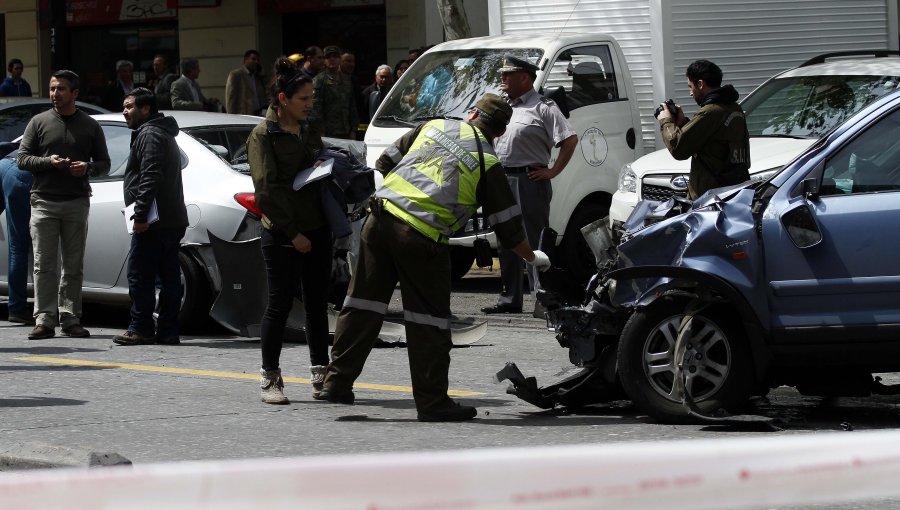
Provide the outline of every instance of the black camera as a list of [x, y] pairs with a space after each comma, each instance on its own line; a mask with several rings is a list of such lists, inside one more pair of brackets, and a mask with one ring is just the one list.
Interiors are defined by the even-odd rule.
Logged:
[[654, 117], [657, 118], [662, 112], [664, 107], [668, 109], [670, 113], [674, 116], [676, 115], [676, 105], [673, 99], [667, 99], [663, 105], [658, 105], [654, 113]]

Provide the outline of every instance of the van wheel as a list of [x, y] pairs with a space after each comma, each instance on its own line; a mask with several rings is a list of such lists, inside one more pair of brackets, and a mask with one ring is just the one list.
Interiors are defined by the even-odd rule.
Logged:
[[[687, 413], [678, 397], [673, 394], [675, 370], [675, 344], [686, 304], [685, 300], [662, 299], [631, 315], [622, 332], [617, 359], [617, 366], [624, 390], [635, 404], [654, 419], [667, 423], [683, 423], [689, 421]], [[698, 408], [705, 414], [710, 414], [719, 409], [736, 410], [748, 402], [752, 387], [752, 370], [748, 345], [745, 337], [734, 319], [734, 311], [725, 306], [709, 308], [695, 315], [687, 341], [684, 368], [688, 373], [685, 390], [691, 394]]]
[[[203, 271], [195, 261], [187, 254], [179, 251], [179, 262], [183, 292], [178, 320], [181, 332], [199, 329], [209, 318], [209, 314], [213, 299], [211, 288]], [[158, 291], [157, 293], [157, 308], [154, 314], [154, 319], [158, 319]]]
[[586, 283], [597, 271], [596, 260], [587, 243], [580, 231], [581, 228], [601, 218], [609, 215], [610, 197], [604, 197], [598, 200], [594, 199], [584, 203], [576, 209], [570, 218], [565, 231], [563, 241], [558, 248], [555, 264], [568, 270], [579, 284]]
[[471, 268], [476, 258], [474, 248], [461, 246], [453, 246], [451, 249], [451, 281], [457, 281], [463, 278]]

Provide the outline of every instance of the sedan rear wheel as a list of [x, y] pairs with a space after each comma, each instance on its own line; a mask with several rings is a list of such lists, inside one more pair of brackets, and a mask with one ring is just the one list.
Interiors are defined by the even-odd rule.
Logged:
[[[199, 329], [208, 319], [213, 296], [210, 285], [201, 267], [186, 252], [179, 252], [179, 261], [181, 281], [183, 291], [179, 316], [179, 327], [182, 332]], [[157, 308], [154, 315], [155, 320], [158, 315], [158, 291], [157, 293]]]
[[[664, 422], [685, 422], [688, 416], [675, 389], [675, 345], [684, 315], [686, 301], [665, 299], [657, 302], [631, 316], [621, 334], [618, 358], [618, 368], [624, 389], [635, 404], [654, 418]], [[746, 403], [750, 393], [751, 383], [751, 364], [746, 339], [733, 319], [734, 311], [725, 307], [713, 307], [696, 314], [685, 339], [685, 353], [682, 368], [685, 374], [685, 391], [689, 392], [699, 409], [705, 413], [711, 413], [721, 408], [733, 410]]]

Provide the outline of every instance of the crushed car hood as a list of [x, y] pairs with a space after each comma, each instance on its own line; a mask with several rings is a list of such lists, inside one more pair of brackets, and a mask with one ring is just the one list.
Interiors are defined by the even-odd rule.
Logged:
[[[618, 247], [619, 256], [617, 268], [644, 266], [662, 266], [687, 268], [721, 277], [736, 286], [751, 289], [756, 285], [762, 262], [752, 209], [754, 189], [739, 186], [734, 188], [717, 189], [700, 197], [688, 212], [665, 219], [666, 213], [677, 206], [677, 202], [641, 202], [625, 225], [634, 229], [627, 231], [623, 241]], [[648, 291], [658, 288], [660, 279], [642, 279], [630, 280], [626, 286], [618, 286], [615, 299], [621, 304], [639, 302]], [[648, 218], [665, 218], [648, 226], [640, 228]]]

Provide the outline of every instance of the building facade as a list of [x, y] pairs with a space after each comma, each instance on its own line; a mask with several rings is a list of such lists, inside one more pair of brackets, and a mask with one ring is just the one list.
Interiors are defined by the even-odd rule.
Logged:
[[[153, 79], [151, 65], [154, 54], [163, 53], [174, 63], [185, 57], [197, 58], [201, 65], [200, 84], [207, 96], [224, 98], [225, 80], [229, 71], [241, 65], [244, 51], [251, 48], [259, 50], [267, 73], [276, 56], [299, 52], [311, 45], [336, 45], [353, 50], [357, 56], [356, 80], [363, 85], [370, 82], [378, 65], [386, 63], [392, 66], [408, 54], [409, 49], [439, 43], [445, 39], [436, 1], [402, 0], [4, 0], [0, 6], [0, 52], [4, 63], [15, 56], [25, 62], [24, 76], [32, 85], [35, 95], [46, 97], [50, 73], [55, 69], [70, 68], [79, 73], [83, 81], [80, 99], [94, 101], [115, 78], [115, 62], [124, 59], [134, 62], [136, 84]], [[482, 0], [465, 0], [465, 5], [473, 35], [488, 35], [487, 6]]]

